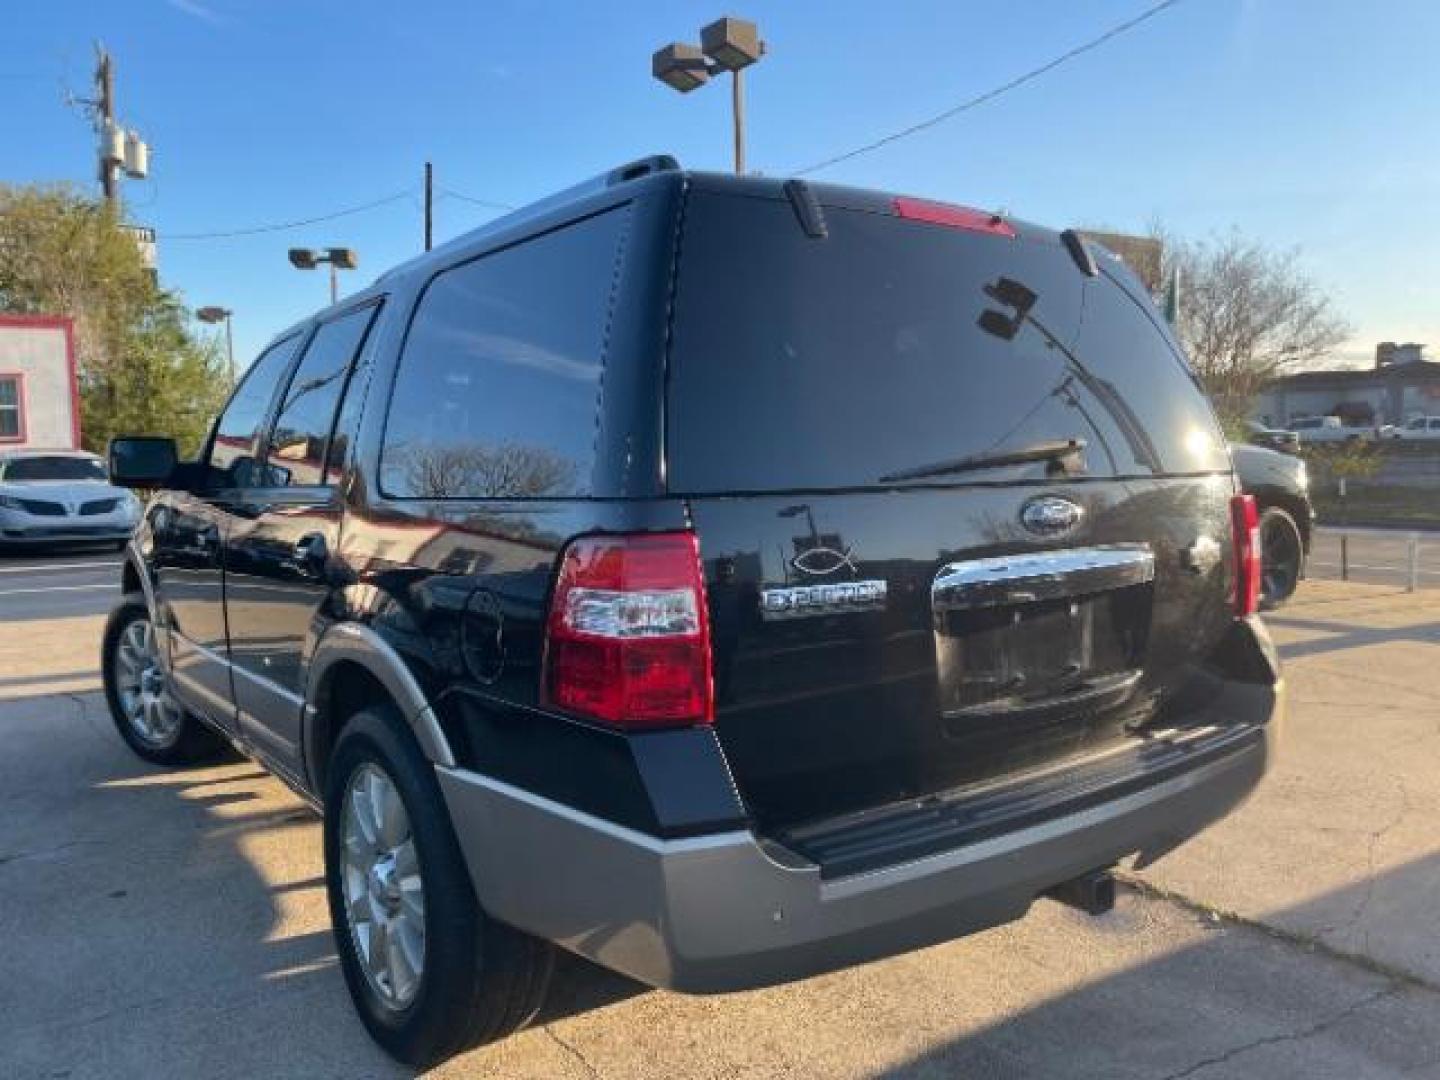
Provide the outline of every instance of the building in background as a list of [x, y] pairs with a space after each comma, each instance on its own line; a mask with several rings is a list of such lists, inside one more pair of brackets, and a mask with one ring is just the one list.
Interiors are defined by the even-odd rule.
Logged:
[[1394, 365], [1401, 365], [1425, 362], [1424, 351], [1426, 345], [1418, 343], [1409, 343], [1399, 344], [1392, 342], [1382, 342], [1376, 346], [1376, 368], [1378, 369]]
[[76, 375], [72, 320], [61, 317], [0, 314], [0, 448], [81, 449], [80, 405]]
[[1321, 370], [1300, 372], [1275, 380], [1257, 400], [1252, 415], [1264, 424], [1283, 427], [1300, 416], [1336, 415], [1350, 423], [1360, 425], [1398, 424], [1418, 415], [1440, 415], [1440, 364], [1424, 358], [1424, 345], [1413, 343], [1398, 345], [1388, 342], [1377, 345], [1375, 368], [1368, 370]]

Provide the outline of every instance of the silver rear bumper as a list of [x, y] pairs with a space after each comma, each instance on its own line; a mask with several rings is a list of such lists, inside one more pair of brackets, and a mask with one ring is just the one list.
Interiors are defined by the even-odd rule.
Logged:
[[730, 991], [791, 980], [953, 938], [1022, 917], [1038, 895], [1064, 881], [1137, 853], [1149, 862], [1223, 816], [1251, 792], [1269, 766], [1283, 713], [1283, 684], [1264, 688], [1271, 722], [1242, 748], [1151, 786], [1075, 813], [916, 860], [836, 879], [823, 879], [818, 866], [745, 830], [674, 841], [652, 838], [464, 769], [436, 768], [480, 902], [492, 916], [651, 985], [691, 992]]

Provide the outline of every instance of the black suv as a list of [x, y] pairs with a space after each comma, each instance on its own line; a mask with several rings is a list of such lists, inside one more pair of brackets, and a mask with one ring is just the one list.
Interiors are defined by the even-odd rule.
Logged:
[[132, 542], [103, 650], [107, 695], [121, 734], [148, 761], [182, 765], [227, 741], [260, 761], [323, 814], [327, 888], [344, 976], [369, 1031], [395, 1057], [421, 1064], [520, 1028], [540, 1007], [555, 943], [648, 984], [705, 993], [774, 983], [907, 950], [1017, 918], [1043, 893], [1100, 911], [1120, 859], [1153, 860], [1229, 811], [1259, 782], [1270, 758], [1282, 690], [1274, 651], [1255, 612], [1259, 573], [1254, 503], [1237, 491], [1226, 446], [1180, 350], [1134, 276], [1082, 238], [955, 206], [821, 184], [688, 173], [662, 157], [623, 167], [426, 254], [279, 337], [252, 365], [195, 462], [177, 464], [170, 440], [116, 439], [110, 462], [116, 482], [158, 489]]

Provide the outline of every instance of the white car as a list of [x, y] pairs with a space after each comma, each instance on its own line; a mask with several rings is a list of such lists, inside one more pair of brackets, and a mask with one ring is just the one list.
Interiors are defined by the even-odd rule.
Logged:
[[1402, 441], [1421, 440], [1440, 440], [1440, 416], [1418, 416], [1410, 419], [1401, 424], [1388, 429], [1385, 433], [1385, 437]]
[[0, 548], [57, 541], [105, 543], [123, 549], [140, 516], [141, 503], [131, 491], [110, 485], [105, 461], [92, 453], [58, 450], [0, 450]]
[[1374, 440], [1376, 432], [1372, 427], [1364, 426], [1346, 425], [1338, 416], [1329, 415], [1325, 416], [1297, 417], [1292, 419], [1286, 428], [1296, 433], [1301, 444], [1306, 444]]

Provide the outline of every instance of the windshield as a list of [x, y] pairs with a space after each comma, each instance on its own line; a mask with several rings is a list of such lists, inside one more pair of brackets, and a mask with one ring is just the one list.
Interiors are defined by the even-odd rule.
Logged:
[[[671, 491], [683, 492], [760, 491], [865, 486], [954, 459], [1003, 457], [1048, 442], [1085, 444], [1085, 474], [1111, 476], [1189, 473], [1229, 469], [1210, 409], [1180, 360], [1139, 302], [1106, 275], [1087, 279], [1058, 241], [1000, 238], [863, 211], [825, 207], [829, 237], [815, 240], [799, 227], [789, 203], [696, 191], [687, 207], [671, 354], [667, 444]], [[1001, 461], [1007, 475], [1045, 475], [1047, 462]]]
[[0, 480], [17, 482], [28, 481], [105, 481], [107, 477], [106, 469], [100, 461], [89, 458], [58, 456], [39, 456], [13, 459], [6, 463], [0, 473]]

